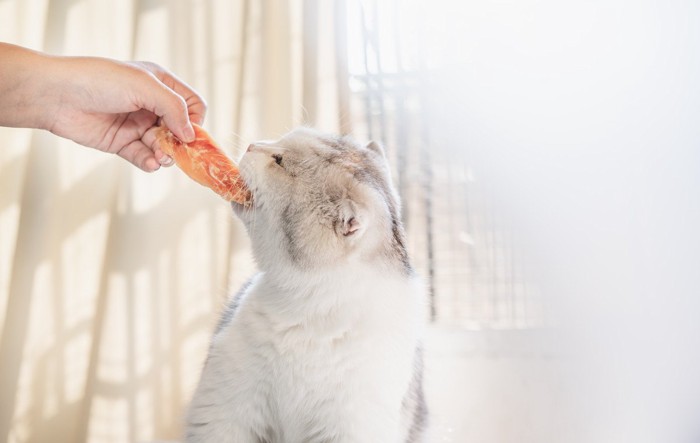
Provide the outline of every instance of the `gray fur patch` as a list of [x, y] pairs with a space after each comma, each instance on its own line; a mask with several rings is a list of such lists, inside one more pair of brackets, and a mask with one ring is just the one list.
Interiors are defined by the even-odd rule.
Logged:
[[295, 226], [297, 225], [296, 218], [296, 210], [293, 209], [291, 204], [288, 204], [282, 212], [280, 216], [280, 222], [285, 239], [287, 252], [289, 257], [293, 263], [297, 264], [302, 261], [303, 255], [301, 248], [298, 244], [295, 232]]
[[403, 413], [408, 415], [411, 419], [408, 433], [406, 443], [418, 443], [422, 442], [428, 423], [428, 410], [424, 395], [423, 386], [423, 350], [419, 346], [416, 350], [414, 361], [415, 370], [413, 378], [403, 401]]
[[215, 331], [215, 335], [217, 334], [229, 325], [234, 317], [243, 297], [252, 284], [255, 277], [250, 277], [241, 287], [238, 291], [227, 303], [217, 324]]
[[405, 244], [405, 235], [400, 221], [397, 215], [392, 215], [392, 253], [399, 261], [403, 270], [406, 275], [412, 275], [414, 271], [410, 262]]

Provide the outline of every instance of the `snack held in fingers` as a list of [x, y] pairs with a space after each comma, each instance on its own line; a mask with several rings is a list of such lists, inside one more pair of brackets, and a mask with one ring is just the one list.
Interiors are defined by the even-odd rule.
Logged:
[[251, 200], [251, 195], [240, 175], [238, 167], [231, 159], [227, 157], [221, 149], [206, 131], [198, 125], [193, 124], [195, 132], [195, 140], [189, 143], [183, 143], [162, 125], [158, 130], [157, 137], [160, 149], [165, 153], [173, 158], [180, 169], [184, 171], [189, 177], [204, 186], [208, 187], [228, 201], [233, 201], [240, 204], [248, 204]]

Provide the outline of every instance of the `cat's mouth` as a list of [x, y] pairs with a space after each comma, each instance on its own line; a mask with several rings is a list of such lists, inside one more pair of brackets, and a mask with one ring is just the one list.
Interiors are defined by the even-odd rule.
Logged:
[[251, 212], [258, 203], [257, 187], [254, 184], [254, 180], [252, 180], [252, 166], [249, 162], [248, 157], [245, 153], [239, 161], [240, 178], [243, 182], [251, 198], [245, 199], [244, 203], [240, 203], [235, 201], [231, 201], [231, 206], [234, 212], [237, 216], [242, 217]]
[[235, 214], [239, 216], [239, 217], [244, 215], [253, 210], [253, 208], [256, 204], [256, 198], [254, 190], [249, 186], [242, 174], [241, 177], [246, 185], [247, 190], [250, 194], [250, 198], [246, 199], [244, 203], [240, 203], [234, 200], [231, 201], [231, 206]]
[[233, 212], [240, 216], [252, 210], [255, 204], [255, 197], [252, 191], [249, 187], [247, 192], [250, 192], [250, 198], [246, 199], [244, 203], [240, 203], [234, 200], [230, 201]]

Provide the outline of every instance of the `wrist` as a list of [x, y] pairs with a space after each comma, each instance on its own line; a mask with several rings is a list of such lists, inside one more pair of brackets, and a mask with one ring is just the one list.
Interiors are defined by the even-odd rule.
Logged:
[[46, 123], [47, 115], [52, 112], [51, 99], [53, 95], [51, 85], [54, 80], [51, 65], [54, 58], [35, 51], [8, 44], [0, 44], [0, 55], [3, 60], [0, 70], [0, 105], [4, 111], [0, 115], [0, 125], [17, 127], [44, 128]]

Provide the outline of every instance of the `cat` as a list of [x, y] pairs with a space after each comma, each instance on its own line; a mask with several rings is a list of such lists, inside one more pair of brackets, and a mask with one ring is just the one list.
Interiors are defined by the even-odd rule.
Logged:
[[254, 196], [250, 207], [232, 203], [233, 209], [246, 226], [259, 272], [230, 300], [215, 331], [201, 377], [187, 415], [186, 441], [190, 443], [351, 443], [413, 443], [426, 441], [427, 412], [422, 385], [423, 364], [420, 342], [425, 315], [426, 290], [409, 263], [400, 216], [399, 199], [391, 183], [389, 167], [382, 147], [373, 141], [364, 146], [347, 137], [338, 137], [299, 127], [275, 142], [261, 142], [250, 145], [240, 161], [241, 175]]

